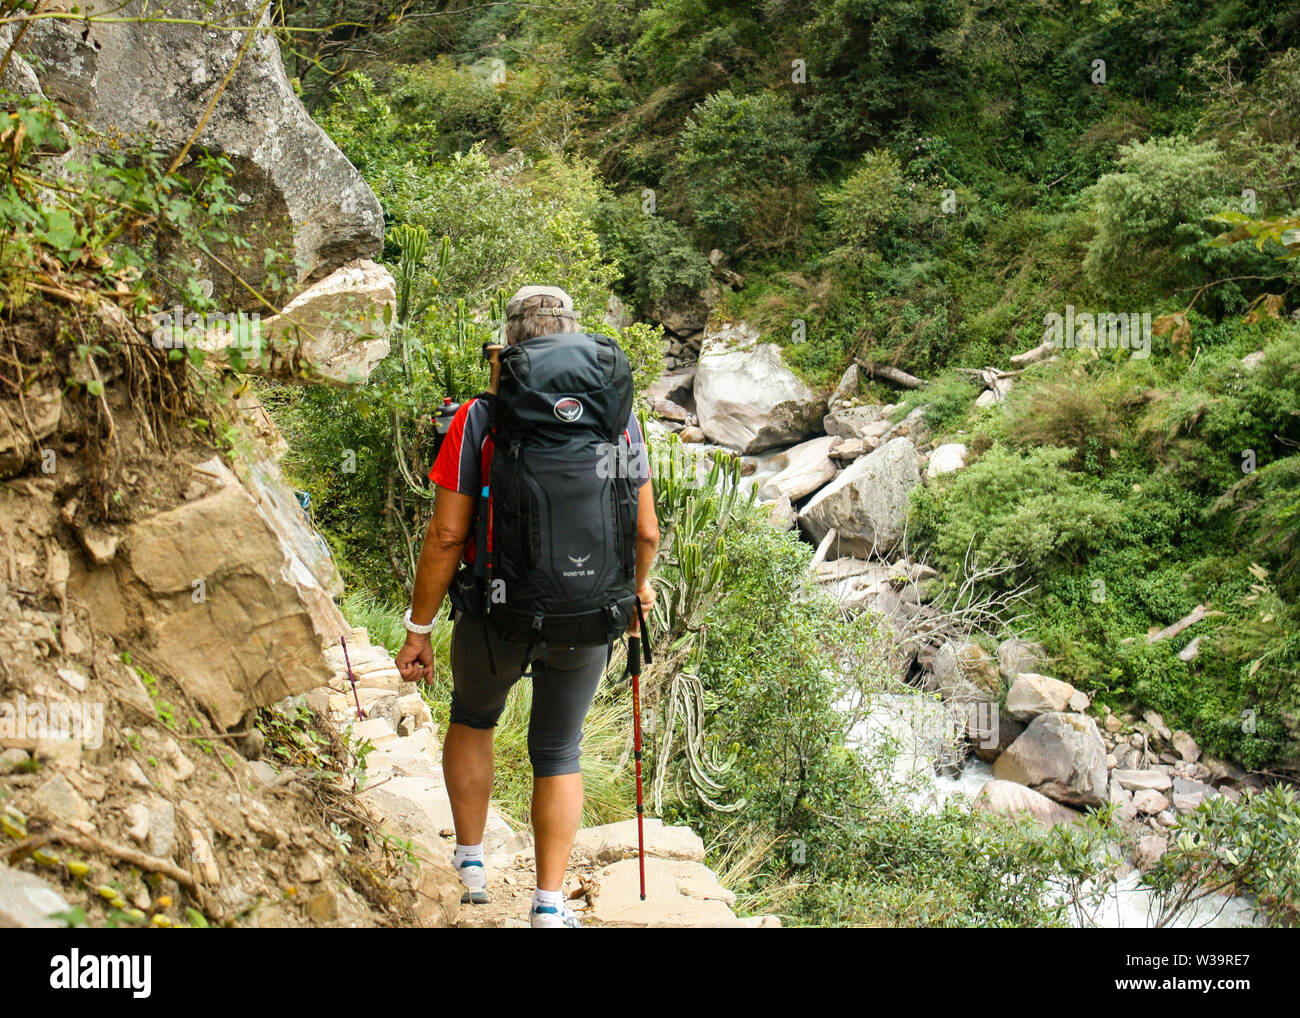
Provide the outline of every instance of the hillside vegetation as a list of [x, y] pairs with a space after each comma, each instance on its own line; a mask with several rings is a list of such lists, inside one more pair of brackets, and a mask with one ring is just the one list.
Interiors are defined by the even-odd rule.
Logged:
[[[635, 323], [623, 333], [642, 385], [658, 374], [663, 309], [692, 303], [710, 282], [709, 251], [719, 249], [745, 286], [722, 294], [714, 315], [748, 319], [807, 381], [829, 389], [855, 359], [897, 366], [929, 383], [904, 397], [904, 410], [923, 405], [931, 429], [972, 449], [968, 469], [915, 494], [912, 547], [957, 582], [970, 555], [1015, 566], [996, 582], [1030, 585], [1022, 635], [1042, 640], [1061, 675], [1115, 711], [1158, 711], [1213, 753], [1273, 778], [1300, 771], [1300, 519], [1300, 326], [1295, 317], [1300, 155], [1300, 9], [1283, 2], [965, 0], [768, 2], [579, 0], [553, 6], [468, 5], [385, 22], [364, 5], [375, 28], [300, 58], [297, 83], [320, 121], [381, 197], [389, 227], [384, 254], [399, 280], [404, 343], [364, 390], [266, 394], [291, 440], [293, 462], [352, 585], [400, 605], [433, 494], [424, 482], [429, 434], [414, 419], [446, 396], [462, 398], [483, 387], [478, 351], [504, 289], [543, 277], [569, 289], [589, 327], [617, 326], [616, 294]], [[892, 912], [887, 889], [933, 885], [932, 897], [898, 922], [1049, 922], [1014, 911], [1037, 892], [1002, 901], [996, 869], [972, 884], [991, 835], [968, 820], [903, 818], [894, 797], [873, 798], [842, 742], [821, 672], [853, 637], [829, 608], [789, 603], [785, 595], [812, 549], [747, 522], [749, 509], [724, 509], [698, 524], [724, 533], [717, 575], [694, 581], [674, 537], [667, 543], [661, 582], [716, 590], [698, 605], [711, 639], [688, 658], [712, 717], [705, 748], [739, 814], [720, 812], [684, 788], [664, 808], [753, 851], [754, 888], [804, 881], [790, 910], [812, 921], [880, 921]], [[1010, 357], [1040, 345], [1050, 315], [1150, 316], [1149, 345], [1075, 350], [1019, 370], [1006, 403], [978, 407], [970, 369], [1011, 369]], [[1216, 613], [1200, 626], [1200, 654], [1184, 661], [1181, 641], [1145, 639], [1203, 604]], [[790, 838], [819, 845], [814, 877], [769, 848]], [[1018, 848], [1016, 870], [1030, 884], [1050, 877], [1025, 868], [1034, 850]], [[296, 24], [334, 16], [306, 3], [291, 11]], [[899, 391], [877, 381], [867, 394], [894, 403]], [[679, 760], [682, 786], [700, 762]], [[1084, 869], [1080, 845], [1060, 850]]]

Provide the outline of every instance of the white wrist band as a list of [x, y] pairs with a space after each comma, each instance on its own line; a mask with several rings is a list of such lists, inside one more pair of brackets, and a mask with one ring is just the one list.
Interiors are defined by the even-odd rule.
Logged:
[[417, 634], [426, 635], [430, 633], [434, 627], [434, 622], [432, 621], [427, 625], [421, 625], [415, 624], [412, 620], [411, 609], [407, 609], [404, 619], [405, 628], [410, 632]]

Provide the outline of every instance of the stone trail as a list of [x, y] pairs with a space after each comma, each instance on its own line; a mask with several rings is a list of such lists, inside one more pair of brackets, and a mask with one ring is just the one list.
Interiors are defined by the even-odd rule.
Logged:
[[[375, 748], [367, 757], [367, 784], [360, 797], [381, 819], [386, 832], [411, 843], [425, 873], [423, 890], [437, 906], [421, 911], [431, 920], [464, 927], [525, 927], [535, 878], [532, 834], [514, 828], [497, 810], [490, 810], [484, 839], [491, 903], [480, 906], [459, 904], [460, 884], [448, 861], [455, 843], [451, 809], [442, 774], [440, 744], [430, 712], [413, 684], [404, 683], [389, 652], [371, 644], [364, 629], [352, 629], [346, 640], [364, 720], [358, 719], [341, 647], [326, 652], [334, 673], [328, 686], [311, 692], [308, 699], [341, 730], [351, 725], [354, 739], [367, 739]], [[640, 902], [635, 819], [579, 831], [565, 884], [571, 905], [589, 927], [779, 927], [776, 916], [738, 918], [732, 908], [736, 898], [704, 863], [704, 842], [690, 828], [666, 826], [657, 819], [645, 821], [647, 900]]]

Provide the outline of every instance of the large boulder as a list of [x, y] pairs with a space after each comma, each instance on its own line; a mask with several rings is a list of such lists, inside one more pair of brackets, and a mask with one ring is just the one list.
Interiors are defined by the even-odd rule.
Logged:
[[1023, 672], [1016, 677], [1007, 693], [1006, 710], [1016, 718], [1027, 721], [1042, 714], [1067, 710], [1076, 691], [1070, 683], [1032, 672]]
[[820, 563], [813, 574], [841, 608], [850, 612], [870, 611], [882, 616], [895, 631], [903, 629], [919, 609], [919, 599], [912, 576], [905, 564], [863, 560], [846, 557]]
[[694, 392], [700, 427], [709, 440], [743, 453], [750, 453], [797, 441], [816, 433], [826, 402], [784, 364], [779, 345], [757, 342], [758, 331], [742, 322], [710, 328], [706, 332], [695, 378]]
[[995, 779], [988, 782], [982, 787], [975, 801], [976, 807], [992, 813], [1013, 818], [1028, 817], [1047, 828], [1062, 823], [1075, 823], [1082, 819], [1082, 815], [1023, 785], [1009, 781]]
[[396, 305], [395, 282], [387, 269], [370, 260], [360, 259], [338, 268], [294, 297], [279, 314], [260, 322], [263, 344], [260, 356], [246, 365], [247, 369], [282, 381], [350, 385], [364, 382], [389, 351], [388, 330]]
[[1024, 732], [1026, 725], [1009, 714], [996, 703], [977, 702], [966, 705], [967, 721], [967, 737], [975, 756], [983, 762], [992, 763]]
[[997, 657], [1000, 671], [1004, 679], [1011, 683], [1022, 672], [1037, 672], [1048, 663], [1046, 652], [1042, 645], [1013, 637], [1003, 641], [997, 648]]
[[947, 701], [972, 703], [998, 700], [1001, 686], [997, 666], [992, 656], [978, 644], [970, 642], [957, 644], [949, 642], [940, 647], [931, 666], [931, 675], [926, 684], [927, 688], [938, 693]]
[[[306, 525], [269, 504], [273, 496], [269, 487], [255, 495], [219, 460], [214, 458], [195, 467], [197, 497], [169, 510], [133, 523], [124, 533], [111, 562], [74, 575], [71, 588], [111, 632], [131, 632], [143, 649], [172, 675], [190, 697], [223, 726], [234, 726], [249, 710], [319, 686], [330, 671], [323, 652], [348, 630], [331, 596], [337, 578], [322, 583], [300, 550], [308, 539], [285, 533]], [[321, 559], [312, 559], [317, 571], [325, 571]]]
[[778, 472], [759, 487], [760, 499], [775, 499], [784, 496], [795, 502], [814, 492], [835, 477], [837, 468], [829, 455], [831, 447], [838, 439], [828, 436], [822, 436], [796, 445], [786, 450], [776, 464]]
[[1078, 807], [1097, 807], [1105, 801], [1108, 792], [1105, 745], [1092, 719], [1083, 714], [1054, 712], [1036, 716], [1021, 736], [997, 758], [993, 766], [994, 778], [1011, 781], [1030, 787], [1059, 802]]
[[853, 463], [811, 499], [800, 515], [800, 524], [814, 542], [820, 542], [831, 528], [838, 532], [830, 552], [831, 557], [846, 555], [864, 558], [887, 555], [903, 539], [910, 503], [910, 492], [921, 480], [916, 450], [909, 439], [900, 436]]
[[[236, 68], [180, 171], [193, 176], [200, 172], [195, 158], [205, 149], [230, 161], [232, 198], [243, 209], [224, 224], [234, 235], [251, 242], [246, 249], [229, 246], [221, 251], [244, 279], [261, 289], [267, 280], [262, 251], [274, 244], [285, 244], [296, 261], [298, 281], [316, 280], [354, 258], [377, 256], [383, 240], [383, 217], [379, 201], [360, 175], [305, 110], [286, 75], [268, 9], [241, 63], [236, 60], [257, 6], [245, 0], [179, 0], [166, 6], [167, 21], [131, 20], [146, 13], [143, 0], [131, 0], [115, 10], [113, 19], [88, 21], [37, 19], [19, 46], [45, 94], [73, 117], [118, 137], [147, 137], [168, 158], [188, 141], [232, 66]], [[214, 297], [225, 307], [257, 307], [245, 290], [214, 262], [203, 266], [214, 282]]]

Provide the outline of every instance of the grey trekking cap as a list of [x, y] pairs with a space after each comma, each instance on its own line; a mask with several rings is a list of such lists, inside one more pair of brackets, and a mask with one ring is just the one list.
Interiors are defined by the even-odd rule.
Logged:
[[559, 287], [542, 285], [523, 286], [511, 297], [506, 306], [506, 319], [518, 317], [523, 311], [522, 305], [528, 299], [540, 296], [546, 296], [558, 299], [562, 305], [558, 308], [535, 308], [533, 313], [544, 316], [549, 315], [557, 317], [573, 317], [573, 301], [569, 294]]

